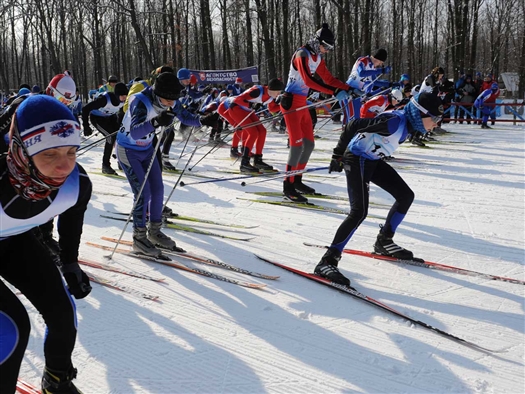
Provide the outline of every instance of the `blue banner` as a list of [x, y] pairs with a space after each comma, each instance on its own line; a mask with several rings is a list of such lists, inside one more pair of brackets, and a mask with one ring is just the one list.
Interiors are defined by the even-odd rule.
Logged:
[[196, 76], [199, 84], [213, 84], [217, 85], [234, 84], [237, 78], [241, 78], [244, 84], [249, 84], [247, 83], [255, 84], [259, 83], [258, 72], [258, 66], [254, 66], [252, 67], [234, 70], [190, 70], [190, 72]]

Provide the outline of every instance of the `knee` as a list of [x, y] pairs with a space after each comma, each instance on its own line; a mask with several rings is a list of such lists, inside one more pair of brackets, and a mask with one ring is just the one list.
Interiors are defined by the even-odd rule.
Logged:
[[314, 152], [313, 151], [315, 146], [315, 142], [312, 140], [307, 139], [303, 139], [303, 152], [308, 153]]
[[409, 188], [407, 188], [407, 189], [399, 199], [397, 199], [401, 209], [406, 211], [410, 207], [414, 200], [415, 196], [414, 192]]

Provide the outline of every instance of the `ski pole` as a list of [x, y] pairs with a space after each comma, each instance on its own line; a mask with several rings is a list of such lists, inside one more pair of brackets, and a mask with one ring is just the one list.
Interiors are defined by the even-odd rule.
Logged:
[[[197, 151], [198, 145], [197, 145], [193, 151], [186, 164], [184, 168], [181, 172], [170, 193], [165, 202], [163, 208], [163, 212], [167, 205], [173, 194], [183, 175], [188, 167], [188, 166], [196, 151]], [[184, 182], [180, 182], [182, 187]]]
[[81, 155], [90, 150], [100, 143], [108, 138], [112, 137], [114, 135], [120, 131], [118, 130], [100, 139], [85, 146], [80, 147], [77, 151], [77, 152], [84, 151], [83, 153], [77, 155], [77, 157], [81, 156]]

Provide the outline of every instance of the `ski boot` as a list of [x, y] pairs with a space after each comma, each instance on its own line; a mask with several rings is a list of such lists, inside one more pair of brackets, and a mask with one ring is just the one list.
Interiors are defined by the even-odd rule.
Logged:
[[270, 172], [274, 170], [273, 166], [269, 165], [262, 160], [262, 154], [256, 154], [253, 156], [254, 160], [254, 164], [253, 166], [263, 172]]
[[315, 274], [331, 281], [338, 284], [345, 286], [350, 286], [350, 280], [343, 275], [338, 269], [338, 264], [341, 258], [341, 253], [337, 249], [333, 248], [328, 248], [328, 249], [316, 267], [314, 271]]
[[111, 175], [118, 175], [118, 173], [109, 165], [102, 165], [102, 174]]
[[232, 146], [230, 150], [230, 157], [233, 159], [237, 159], [243, 155], [239, 152], [238, 147], [234, 147]]
[[412, 252], [403, 248], [399, 246], [392, 240], [394, 233], [388, 233], [383, 230], [382, 226], [374, 245], [374, 249], [375, 253], [382, 255], [391, 257], [403, 260], [413, 260], [414, 257]]
[[295, 175], [294, 178], [294, 186], [296, 190], [300, 193], [305, 194], [315, 194], [315, 189], [306, 185], [302, 182], [302, 175]]
[[162, 171], [169, 172], [176, 172], [176, 168], [167, 160], [163, 160], [162, 163]]
[[45, 367], [43, 376], [41, 384], [42, 390], [42, 394], [83, 394], [71, 381], [76, 378], [77, 374], [77, 369], [71, 366], [67, 372], [57, 371]]
[[284, 199], [288, 200], [295, 203], [308, 203], [308, 199], [297, 192], [294, 186], [294, 183], [290, 182], [288, 179], [283, 182], [283, 193]]
[[243, 154], [241, 159], [240, 170], [241, 173], [254, 173], [258, 174], [259, 173], [259, 169], [255, 167], [250, 164], [250, 152], [248, 148], [247, 147], [243, 147]]
[[168, 236], [164, 234], [161, 230], [162, 223], [158, 222], [159, 223], [149, 222], [148, 225], [147, 239], [154, 245], [164, 249], [183, 253], [186, 252], [184, 249], [177, 247], [175, 241]]
[[159, 258], [162, 254], [160, 250], [148, 239], [147, 234], [147, 229], [144, 227], [135, 227], [133, 230], [133, 242], [132, 247], [134, 251], [140, 254], [143, 254], [147, 256], [155, 258]]

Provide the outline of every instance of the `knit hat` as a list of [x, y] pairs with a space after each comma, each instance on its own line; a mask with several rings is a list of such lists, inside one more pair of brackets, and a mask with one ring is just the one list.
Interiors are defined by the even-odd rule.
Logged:
[[235, 84], [242, 84], [243, 82], [242, 78], [238, 77], [237, 77], [235, 81]]
[[227, 85], [226, 90], [235, 90], [235, 88], [232, 84], [228, 84], [230, 85]]
[[113, 75], [111, 75], [110, 77], [109, 75], [108, 82], [116, 82], [114, 83], [118, 82], [118, 80], [117, 76]]
[[76, 85], [73, 79], [69, 75], [63, 74], [58, 74], [51, 80], [46, 90], [46, 94], [50, 96], [54, 97], [65, 105], [69, 105], [74, 99], [76, 95]]
[[441, 99], [429, 92], [422, 92], [411, 98], [411, 99], [404, 108], [405, 114], [411, 124], [415, 130], [424, 134], [427, 132], [423, 124], [422, 118], [427, 117], [440, 118], [443, 114], [443, 105]]
[[80, 147], [80, 127], [78, 123], [69, 108], [59, 102], [51, 97], [44, 95], [31, 95], [22, 102], [18, 107], [16, 111], [16, 116], [18, 132], [29, 156], [33, 156], [45, 150], [65, 146]]
[[387, 52], [385, 49], [381, 48], [380, 47], [372, 56], [376, 59], [380, 61], [385, 62], [387, 58]]
[[191, 74], [190, 79], [190, 84], [192, 85], [196, 85], [198, 81], [196, 76], [193, 74]]
[[32, 88], [32, 93], [37, 93], [35, 94], [41, 93], [41, 89], [40, 86], [36, 85], [35, 84]]
[[491, 89], [494, 92], [496, 92], [499, 88], [498, 84], [495, 81], [493, 84], [492, 82]]
[[31, 91], [27, 88], [23, 88], [19, 90], [17, 94], [19, 96], [25, 95], [31, 93]]
[[[333, 47], [335, 44], [335, 38], [333, 33], [329, 28], [327, 23], [323, 23], [321, 29], [317, 30], [316, 35], [315, 35], [320, 44], [324, 44]], [[329, 49], [333, 49], [331, 48], [326, 48]]]
[[116, 84], [114, 89], [114, 93], [117, 97], [123, 95], [127, 95], [129, 91], [127, 86], [124, 83], [120, 82]]
[[183, 80], [190, 79], [191, 75], [190, 71], [186, 68], [180, 68], [177, 73], [177, 77], [179, 80]]
[[281, 91], [284, 89], [284, 85], [282, 81], [280, 79], [277, 78], [271, 79], [268, 84], [268, 89], [270, 90], [277, 91]]
[[167, 100], [175, 100], [179, 98], [180, 92], [183, 88], [175, 74], [169, 72], [165, 72], [160, 74], [157, 78], [153, 86], [153, 93], [157, 96], [163, 98]]

